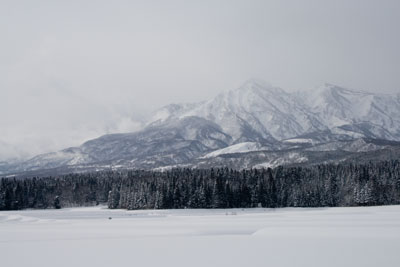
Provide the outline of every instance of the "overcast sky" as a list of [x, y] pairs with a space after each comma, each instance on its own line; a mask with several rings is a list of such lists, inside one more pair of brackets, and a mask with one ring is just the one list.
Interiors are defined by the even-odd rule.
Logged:
[[172, 102], [198, 101], [210, 98], [223, 90], [237, 87], [249, 78], [259, 78], [288, 90], [309, 89], [327, 82], [351, 88], [391, 93], [400, 91], [400, 1], [352, 1], [348, 0], [322, 1], [249, 1], [165, 1], [98, 1], [39, 1], [26, 1], [2, 0], [0, 4], [0, 159], [21, 155], [27, 156], [77, 145], [105, 133], [133, 131], [139, 127], [137, 120], [146, 112]]

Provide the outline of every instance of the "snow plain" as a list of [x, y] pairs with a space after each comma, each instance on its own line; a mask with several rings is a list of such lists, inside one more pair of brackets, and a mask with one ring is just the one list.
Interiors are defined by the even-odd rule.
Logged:
[[212, 210], [147, 210], [139, 211], [109, 210], [103, 207], [76, 208], [57, 210], [0, 211], [0, 265], [6, 267], [39, 266], [43, 267], [52, 266], [177, 266], [316, 266], [399, 266], [400, 258], [400, 206], [385, 206], [379, 207], [324, 208], [242, 209]]

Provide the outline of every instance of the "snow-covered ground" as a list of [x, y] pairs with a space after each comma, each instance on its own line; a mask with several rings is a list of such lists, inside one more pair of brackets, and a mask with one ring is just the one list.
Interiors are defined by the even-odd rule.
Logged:
[[0, 265], [6, 267], [19, 266], [42, 267], [53, 266], [179, 266], [231, 266], [308, 266], [399, 266], [400, 258], [400, 206], [386, 206], [384, 207], [328, 208], [243, 209], [215, 210], [156, 210], [140, 211], [108, 210], [103, 207], [79, 208], [56, 210], [35, 210], [0, 212]]
[[210, 158], [219, 156], [224, 154], [237, 153], [243, 153], [247, 152], [260, 150], [262, 147], [261, 145], [255, 142], [243, 142], [217, 150], [214, 151], [203, 156], [202, 158]]

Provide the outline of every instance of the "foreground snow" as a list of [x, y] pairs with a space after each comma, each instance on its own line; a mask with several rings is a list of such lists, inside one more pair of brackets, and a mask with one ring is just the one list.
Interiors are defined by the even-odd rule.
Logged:
[[400, 206], [387, 206], [385, 207], [304, 209], [300, 208], [270, 209], [185, 210], [164, 210], [138, 211], [108, 210], [102, 207], [65, 209], [61, 210], [35, 210], [0, 212], [0, 253], [1, 265], [9, 267], [16, 266], [151, 266], [338, 266], [398, 266], [400, 245]]

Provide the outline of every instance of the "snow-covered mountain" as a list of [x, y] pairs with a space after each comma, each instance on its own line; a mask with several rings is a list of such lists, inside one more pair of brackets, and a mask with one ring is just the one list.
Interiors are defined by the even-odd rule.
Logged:
[[397, 148], [399, 143], [393, 142], [371, 141], [376, 140], [400, 141], [400, 95], [376, 94], [351, 90], [328, 84], [315, 89], [303, 92], [289, 93], [258, 80], [249, 80], [237, 89], [226, 91], [207, 101], [190, 104], [174, 104], [166, 106], [156, 111], [143, 129], [133, 133], [106, 135], [87, 142], [76, 148], [70, 148], [57, 152], [40, 155], [21, 163], [8, 166], [0, 165], [0, 173], [20, 172], [36, 170], [77, 166], [94, 169], [107, 167], [136, 168], [161, 168], [175, 166], [205, 167], [224, 164], [239, 168], [274, 166], [282, 164], [317, 162], [343, 161], [355, 153]]
[[271, 143], [305, 133], [327, 129], [308, 108], [293, 95], [286, 92], [279, 88], [270, 86], [264, 82], [256, 80], [249, 80], [240, 87], [236, 89], [224, 92], [209, 101], [196, 104], [189, 106], [186, 104], [177, 107], [177, 105], [170, 105], [158, 111], [150, 122], [150, 124], [156, 124], [162, 122], [181, 119], [188, 116], [194, 116], [203, 118], [212, 121], [222, 127], [223, 131], [231, 135], [234, 143], [249, 141], [253, 141]]
[[261, 81], [255, 80], [249, 80], [240, 87], [236, 89], [224, 92], [209, 101], [193, 104], [175, 104], [164, 107], [155, 113], [149, 123], [151, 125], [177, 120], [190, 116], [200, 117], [220, 125], [223, 131], [231, 136], [234, 143], [252, 141], [270, 143], [313, 133], [317, 134], [329, 130], [331, 134], [347, 136], [353, 138], [365, 137], [400, 141], [400, 95], [376, 94], [351, 90], [328, 84], [315, 89], [303, 92], [290, 93]]

